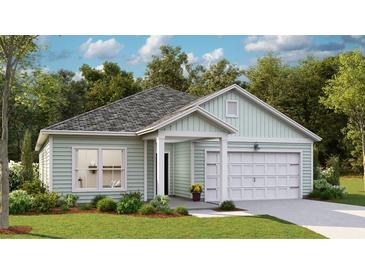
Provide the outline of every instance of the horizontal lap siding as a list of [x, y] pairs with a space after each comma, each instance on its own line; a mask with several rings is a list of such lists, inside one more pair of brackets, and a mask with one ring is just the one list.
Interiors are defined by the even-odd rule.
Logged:
[[50, 144], [48, 140], [41, 150], [39, 154], [39, 177], [43, 184], [48, 188], [49, 188], [49, 182], [50, 160]]
[[[137, 138], [103, 137], [98, 137], [54, 136], [53, 143], [53, 191], [64, 194], [72, 193], [72, 147], [82, 146], [99, 147], [123, 147], [127, 148], [127, 191], [138, 191], [143, 192], [144, 187], [143, 184], [144, 180], [143, 165], [143, 159], [144, 155], [143, 148], [143, 141]], [[117, 199], [120, 199], [121, 192], [115, 192], [105, 191], [103, 192], [80, 192], [74, 193], [79, 196], [79, 203], [88, 202], [96, 195], [101, 194]]]
[[[275, 150], [278, 152], [288, 150], [302, 150], [302, 182], [303, 186], [302, 190], [304, 195], [308, 195], [311, 191], [312, 185], [312, 170], [311, 163], [312, 159], [311, 150], [311, 144], [299, 144], [277, 143], [260, 143], [260, 149], [265, 150]], [[198, 182], [204, 184], [205, 180], [205, 150], [219, 150], [219, 142], [200, 142], [195, 144], [194, 149], [195, 156], [194, 173], [195, 182]], [[254, 144], [254, 143], [233, 142], [229, 142], [228, 147], [229, 150], [240, 149], [252, 149]]]
[[148, 161], [147, 162], [147, 173], [148, 171], [147, 180], [147, 188], [148, 192], [147, 199], [152, 199], [154, 195], [154, 175], [155, 177], [154, 170], [154, 141], [148, 141], [147, 154]]
[[182, 143], [178, 143], [174, 144], [174, 195], [182, 197], [190, 198], [191, 196], [189, 189], [191, 182], [190, 162], [191, 160], [190, 154], [191, 148], [191, 142], [184, 142]]

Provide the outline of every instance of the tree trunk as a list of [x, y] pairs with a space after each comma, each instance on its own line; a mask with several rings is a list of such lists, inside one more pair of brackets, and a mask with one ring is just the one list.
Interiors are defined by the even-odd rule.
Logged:
[[363, 176], [364, 188], [364, 192], [365, 190], [365, 133], [363, 133], [362, 136], [362, 146], [363, 162]]
[[0, 166], [0, 189], [1, 193], [0, 198], [0, 228], [5, 228], [5, 229], [9, 227], [9, 178], [8, 155], [8, 105], [10, 92], [11, 80], [11, 63], [9, 59], [6, 66], [5, 80], [2, 99], [2, 127], [0, 147]]

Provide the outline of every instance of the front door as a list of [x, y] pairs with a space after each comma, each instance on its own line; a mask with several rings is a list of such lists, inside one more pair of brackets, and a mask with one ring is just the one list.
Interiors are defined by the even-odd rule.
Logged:
[[[169, 195], [169, 155], [170, 154], [166, 153], [164, 155], [164, 195]], [[157, 194], [157, 161], [156, 163], [156, 170], [155, 175], [156, 173], [156, 177], [155, 179], [156, 183], [155, 190], [156, 188], [155, 194]], [[156, 155], [156, 162], [157, 160], [157, 153]]]

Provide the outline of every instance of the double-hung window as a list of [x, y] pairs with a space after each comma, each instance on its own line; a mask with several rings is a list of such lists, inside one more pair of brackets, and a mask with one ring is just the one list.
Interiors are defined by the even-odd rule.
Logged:
[[126, 149], [112, 148], [74, 148], [73, 155], [73, 189], [76, 191], [96, 191], [119, 190], [125, 190], [126, 186]]

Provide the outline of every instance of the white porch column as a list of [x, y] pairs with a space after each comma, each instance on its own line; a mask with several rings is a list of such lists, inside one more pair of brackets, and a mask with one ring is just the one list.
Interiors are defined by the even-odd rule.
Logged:
[[156, 146], [157, 170], [157, 195], [164, 195], [164, 148], [165, 138], [163, 137], [157, 137], [156, 140]]
[[147, 155], [147, 142], [149, 141], [145, 140], [144, 141], [144, 193], [143, 195], [144, 201], [147, 201], [147, 160], [148, 162]]
[[220, 201], [228, 200], [228, 159], [227, 146], [228, 148], [227, 141], [227, 137], [221, 137], [220, 140], [220, 152], [221, 172], [221, 190]]

